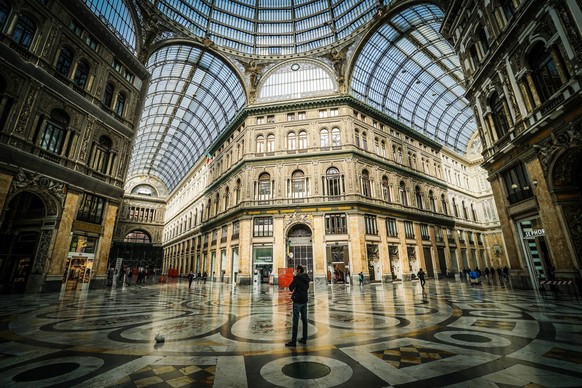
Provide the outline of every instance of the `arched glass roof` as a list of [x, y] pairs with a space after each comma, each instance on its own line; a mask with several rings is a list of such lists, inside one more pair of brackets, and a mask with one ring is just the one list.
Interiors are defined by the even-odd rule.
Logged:
[[379, 8], [379, 0], [159, 0], [150, 0], [160, 10], [171, 19], [182, 25], [195, 35], [208, 38], [218, 45], [232, 49], [244, 54], [267, 55], [287, 55], [301, 53], [331, 45], [348, 37], [359, 28], [371, 20]]
[[267, 75], [265, 81], [260, 85], [257, 102], [263, 102], [294, 99], [311, 97], [333, 93], [337, 88], [330, 69], [325, 69], [321, 64], [305, 61], [299, 62], [288, 62], [276, 68], [274, 71]]
[[136, 37], [135, 28], [132, 22], [133, 20], [127, 7], [122, 0], [82, 0], [92, 12], [97, 15], [120, 40], [125, 43], [128, 48], [136, 55]]
[[464, 97], [465, 90], [461, 85], [463, 77], [457, 56], [453, 48], [439, 32], [445, 14], [436, 6], [425, 4], [410, 7], [386, 21], [368, 40], [358, 56], [353, 71], [351, 83], [351, 94], [367, 104], [410, 126], [418, 131], [451, 149], [464, 154], [469, 140], [476, 129], [476, 125], [473, 113]]
[[132, 159], [129, 167], [128, 178], [142, 174], [156, 176], [165, 183], [169, 191], [173, 189], [206, 151], [219, 134], [246, 104], [246, 98], [242, 84], [231, 69], [218, 57], [197, 47], [181, 45], [165, 46], [153, 53], [146, 66], [152, 75], [141, 119], [133, 148]]

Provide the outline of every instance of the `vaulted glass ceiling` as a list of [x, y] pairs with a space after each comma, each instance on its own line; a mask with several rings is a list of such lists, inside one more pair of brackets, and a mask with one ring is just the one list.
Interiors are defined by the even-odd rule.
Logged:
[[[463, 78], [458, 59], [452, 47], [439, 33], [444, 13], [432, 4], [412, 3], [380, 23], [356, 51], [347, 85], [352, 96], [405, 124], [452, 150], [464, 154], [470, 138], [476, 129], [473, 113], [464, 97]], [[185, 28], [195, 37], [208, 37], [218, 48], [242, 55], [275, 55], [287, 60], [286, 55], [310, 54], [317, 58], [313, 50], [323, 51], [357, 36], [356, 32], [374, 25], [373, 20], [381, 5], [397, 5], [404, 0], [130, 0], [93, 0], [82, 0], [97, 15], [135, 52], [137, 39], [130, 11], [136, 2], [156, 7], [163, 17], [167, 17]], [[247, 105], [245, 87], [227, 64], [228, 60], [203, 49], [189, 46], [172, 46], [159, 49], [149, 59], [147, 65], [152, 77], [127, 176], [147, 175], [158, 177], [171, 192], [229, 123]], [[258, 91], [257, 102], [271, 101], [274, 93]], [[296, 96], [296, 92], [292, 90], [281, 95]]]
[[174, 45], [161, 48], [152, 55], [147, 64], [147, 69], [152, 75], [132, 154], [132, 159], [127, 176], [148, 175], [158, 177], [169, 189], [173, 189], [205, 152], [210, 145], [236, 115], [246, 104], [246, 98], [242, 84], [225, 63], [212, 54], [194, 46]]
[[371, 36], [358, 56], [352, 76], [351, 91], [352, 95], [373, 107], [389, 115], [451, 149], [464, 154], [470, 138], [476, 129], [474, 116], [464, 96], [465, 91], [461, 84], [463, 77], [457, 56], [449, 42], [444, 39], [439, 31], [444, 15], [440, 9], [432, 5], [418, 5], [406, 9], [387, 21]]
[[378, 9], [378, 0], [194, 0], [150, 0], [162, 12], [188, 29], [194, 35], [208, 38], [218, 45], [232, 49], [240, 53], [260, 55], [286, 55], [302, 53], [334, 44], [348, 37], [371, 20]]

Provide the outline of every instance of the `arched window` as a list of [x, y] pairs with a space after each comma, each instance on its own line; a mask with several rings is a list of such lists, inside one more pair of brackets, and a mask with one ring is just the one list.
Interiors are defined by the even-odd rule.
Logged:
[[332, 147], [337, 147], [341, 146], [341, 136], [340, 129], [338, 128], [333, 128], [331, 134], [331, 143]]
[[326, 180], [327, 196], [339, 196], [343, 193], [341, 182], [341, 178], [340, 173], [338, 169], [334, 167], [329, 167], [326, 172]]
[[384, 201], [391, 202], [391, 195], [389, 183], [388, 178], [385, 176], [383, 176], [382, 179], [382, 193]]
[[107, 83], [105, 87], [105, 89], [102, 102], [104, 106], [108, 107], [106, 108], [111, 108], [112, 103], [113, 101], [114, 91], [114, 87], [112, 83]]
[[470, 46], [469, 50], [470, 54], [473, 64], [474, 69], [477, 70], [479, 66], [480, 62], [476, 47], [474, 44]]
[[367, 170], [363, 170], [362, 172], [361, 183], [362, 195], [365, 197], [372, 197], [371, 184], [369, 174]]
[[139, 230], [134, 230], [136, 231], [129, 232], [125, 237], [123, 242], [132, 243], [147, 244], [151, 243], [151, 239], [149, 235], [143, 231]]
[[490, 105], [491, 111], [496, 133], [499, 139], [503, 137], [509, 130], [509, 124], [505, 112], [502, 101], [499, 96], [497, 92], [494, 92], [490, 98]]
[[105, 174], [109, 174], [110, 165], [109, 167], [111, 150], [112, 146], [112, 142], [110, 138], [106, 136], [101, 136], [98, 142], [93, 145], [93, 150], [90, 160], [90, 167], [95, 170], [101, 173]]
[[505, 17], [506, 21], [509, 21], [515, 13], [515, 9], [513, 4], [513, 0], [501, 0], [500, 3], [503, 13]]
[[415, 189], [415, 195], [417, 207], [422, 210], [424, 208], [423, 205], [422, 194], [419, 186], [416, 186]]
[[49, 119], [48, 117], [39, 142], [40, 147], [48, 151], [59, 154], [61, 153], [69, 121], [69, 117], [63, 110], [56, 109], [51, 112]]
[[477, 214], [473, 204], [470, 205], [471, 210], [472, 220], [476, 222], [477, 222]]
[[256, 151], [257, 153], [261, 153], [265, 152], [265, 139], [263, 135], [258, 135], [256, 138]]
[[290, 150], [295, 150], [296, 148], [296, 134], [293, 132], [289, 132], [287, 136], [287, 149]]
[[304, 198], [307, 194], [307, 180], [304, 175], [303, 171], [297, 169], [292, 175], [290, 185], [290, 192], [291, 196], [294, 200], [297, 199]]
[[13, 103], [13, 98], [7, 95], [6, 96], [7, 83], [6, 79], [0, 75], [0, 131], [3, 130]]
[[241, 180], [239, 179], [237, 179], [235, 189], [235, 203], [236, 205], [240, 204], [241, 198]]
[[324, 149], [326, 149], [330, 146], [329, 131], [326, 129], [322, 129], [320, 132], [320, 147]]
[[484, 27], [481, 27], [479, 31], [479, 40], [482, 46], [484, 54], [488, 52], [490, 47], [489, 43], [489, 39], [487, 35], [486, 31]]
[[83, 89], [86, 87], [90, 68], [88, 64], [84, 61], [80, 61], [77, 65], [73, 81], [77, 86]]
[[115, 113], [120, 116], [124, 115], [125, 106], [126, 102], [126, 95], [122, 92], [120, 92], [117, 97], [116, 102], [115, 109]]
[[436, 212], [436, 203], [433, 191], [431, 189], [429, 192], [429, 203], [430, 209], [432, 212]]
[[36, 25], [32, 19], [23, 15], [19, 17], [12, 34], [12, 40], [18, 45], [27, 50], [29, 50], [31, 46], [37, 28]]
[[446, 197], [443, 193], [441, 196], [441, 202], [442, 210], [445, 215], [448, 215], [448, 205]]
[[224, 199], [224, 203], [223, 210], [224, 211], [228, 210], [230, 203], [229, 205], [230, 194], [230, 190], [228, 186], [225, 189]]
[[401, 180], [399, 187], [400, 201], [403, 206], [408, 206], [408, 201], [405, 183], [402, 181]]
[[266, 201], [270, 199], [271, 197], [271, 186], [270, 175], [267, 173], [262, 173], [259, 177], [258, 182], [258, 186], [257, 190], [258, 198], [259, 201]]
[[464, 201], [462, 201], [462, 203], [463, 215], [464, 219], [468, 220], [469, 219], [468, 215], [467, 208]]
[[366, 132], [362, 132], [362, 147], [364, 150], [368, 150], [368, 147], [367, 136]]
[[556, 65], [551, 54], [545, 49], [544, 44], [540, 42], [534, 46], [529, 56], [529, 64], [532, 71], [532, 75], [535, 86], [541, 101], [543, 102], [547, 100], [561, 88], [562, 84]]
[[302, 150], [307, 149], [308, 145], [307, 134], [307, 132], [303, 130], [299, 132], [298, 137], [299, 142], [298, 147], [298, 148]]
[[381, 143], [381, 156], [385, 158], [387, 157], [386, 150], [386, 144], [384, 140], [382, 140]]
[[452, 204], [454, 215], [454, 216], [458, 218], [459, 216], [458, 206], [457, 206], [455, 198], [452, 198]]
[[275, 138], [274, 134], [270, 134], [267, 136], [266, 145], [266, 151], [269, 152], [274, 152], [275, 150]]
[[73, 57], [73, 53], [71, 49], [67, 47], [62, 47], [55, 67], [57, 72], [66, 77], [68, 77], [72, 64]]
[[9, 3], [3, 0], [0, 4], [0, 33], [3, 32], [5, 26], [9, 15], [11, 10], [11, 7]]

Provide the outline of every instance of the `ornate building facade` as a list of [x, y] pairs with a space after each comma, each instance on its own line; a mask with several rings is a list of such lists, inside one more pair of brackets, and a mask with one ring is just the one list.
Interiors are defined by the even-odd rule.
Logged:
[[303, 263], [318, 283], [341, 282], [362, 271], [369, 281], [407, 281], [422, 267], [431, 277], [457, 277], [463, 268], [510, 267], [514, 286], [533, 287], [540, 278], [579, 276], [580, 242], [576, 231], [580, 222], [579, 78], [580, 6], [575, 0], [544, 2], [509, 0], [440, 2], [356, 0], [305, 3], [295, 11], [285, 4], [268, 5], [180, 0], [0, 1], [0, 268], [2, 292], [34, 292], [105, 285], [107, 269], [121, 259], [131, 267], [161, 267], [164, 273], [206, 272], [213, 281], [241, 284], [278, 281], [279, 272]]
[[516, 253], [509, 256], [514, 284], [529, 288], [536, 287], [538, 281], [556, 278], [580, 280], [582, 241], [580, 236], [582, 204], [582, 179], [581, 116], [581, 57], [582, 15], [579, 1], [544, 1], [496, 0], [487, 2], [453, 1], [443, 27], [459, 54], [467, 84], [467, 96], [475, 112], [483, 145], [484, 167], [488, 171], [508, 251]]
[[103, 23], [81, 3], [46, 1], [0, 1], [0, 8], [0, 221], [0, 292], [43, 292], [104, 286], [109, 252], [118, 209], [122, 200], [131, 144], [136, 128], [143, 87], [149, 76], [145, 69], [112, 32], [103, 27]]

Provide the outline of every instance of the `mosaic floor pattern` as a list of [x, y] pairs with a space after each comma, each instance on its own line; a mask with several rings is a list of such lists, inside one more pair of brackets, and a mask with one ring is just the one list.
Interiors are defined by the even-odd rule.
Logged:
[[[464, 282], [430, 280], [424, 290], [415, 282], [357, 286], [337, 285], [312, 287], [310, 291], [308, 341], [293, 348], [283, 346], [291, 338], [291, 304], [289, 292], [273, 286], [236, 286], [214, 283], [188, 285], [181, 281], [80, 292], [34, 295], [0, 296], [0, 387], [359, 387], [578, 387], [582, 387], [582, 301], [555, 299], [531, 291], [513, 290], [509, 284], [486, 284], [475, 288]], [[165, 336], [165, 343], [156, 343], [154, 337], [159, 333]]]

